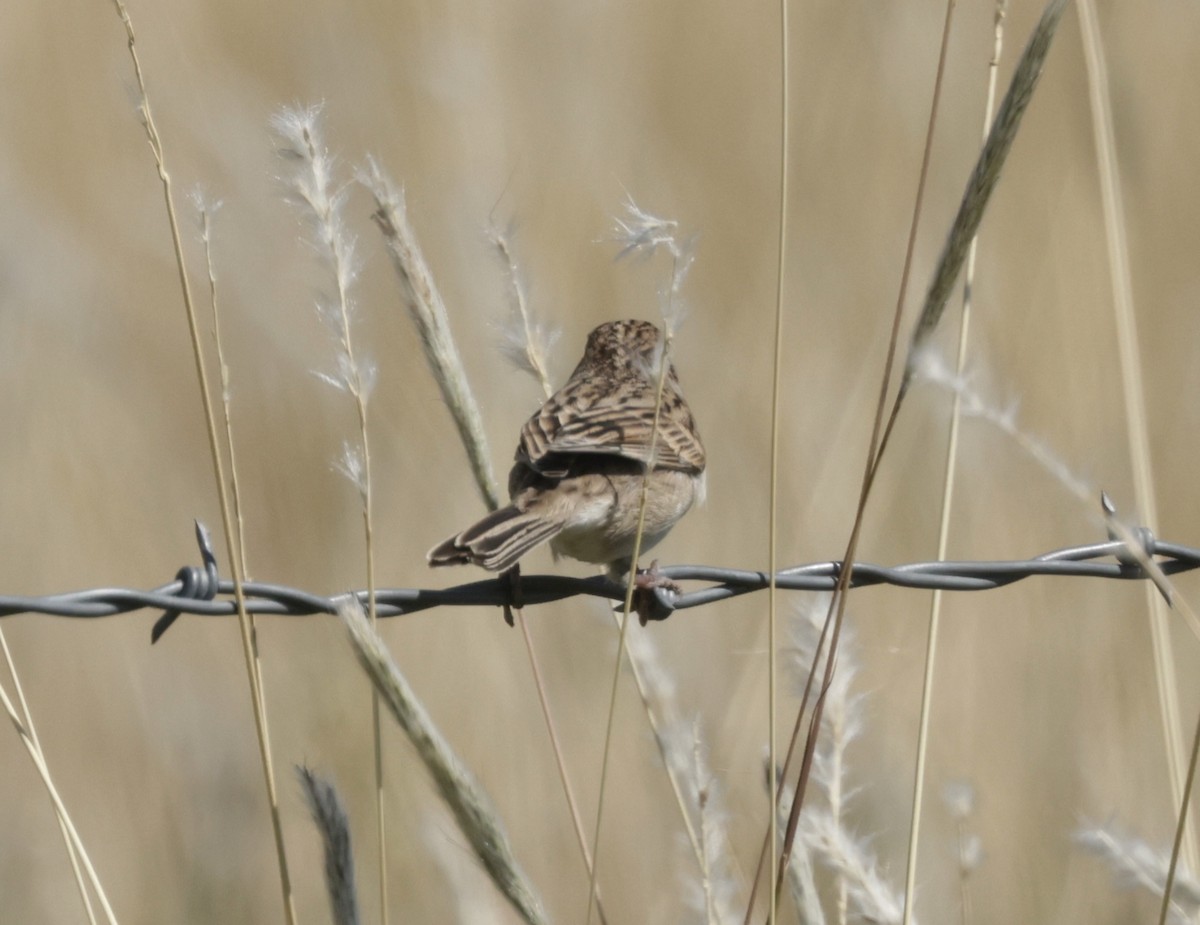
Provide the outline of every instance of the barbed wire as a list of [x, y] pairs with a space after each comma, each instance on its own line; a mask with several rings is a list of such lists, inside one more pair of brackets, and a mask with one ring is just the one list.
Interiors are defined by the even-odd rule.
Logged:
[[[1200, 549], [1156, 539], [1150, 530], [1138, 527], [1131, 534], [1141, 548], [1135, 555], [1123, 541], [1115, 540], [1060, 549], [1025, 560], [921, 562], [887, 567], [857, 561], [853, 566], [850, 588], [887, 584], [900, 587], [954, 591], [981, 591], [1002, 587], [1033, 576], [1062, 576], [1134, 580], [1147, 578], [1138, 556], [1154, 561], [1167, 576], [1200, 567]], [[98, 588], [43, 596], [0, 596], [0, 617], [28, 613], [84, 618], [108, 617], [149, 608], [164, 611], [151, 632], [153, 642], [182, 614], [216, 617], [237, 613], [233, 581], [220, 578], [209, 532], [198, 521], [194, 527], [204, 566], [181, 567], [174, 581], [153, 589]], [[624, 601], [626, 586], [603, 576], [585, 578], [548, 575], [521, 575], [515, 573], [440, 589], [378, 589], [375, 606], [380, 617], [394, 617], [442, 606], [496, 606], [506, 608], [544, 604], [580, 595]], [[643, 619], [664, 619], [675, 611], [702, 606], [769, 587], [769, 574], [758, 571], [708, 566], [676, 565], [654, 570], [674, 586], [648, 587], [638, 610]], [[250, 614], [302, 616], [335, 613], [337, 596], [328, 597], [283, 585], [248, 580], [242, 587]], [[833, 591], [842, 563], [825, 561], [783, 569], [776, 574], [776, 587], [783, 590]], [[685, 592], [678, 582], [706, 582], [709, 586]], [[350, 592], [366, 603], [367, 591]]]

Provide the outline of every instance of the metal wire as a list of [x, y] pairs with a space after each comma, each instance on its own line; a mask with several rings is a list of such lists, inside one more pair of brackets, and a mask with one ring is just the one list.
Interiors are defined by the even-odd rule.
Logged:
[[[1033, 576], [1063, 576], [1135, 580], [1145, 579], [1147, 574], [1123, 542], [1113, 540], [1052, 551], [1027, 560], [922, 562], [888, 567], [859, 562], [854, 564], [850, 587], [886, 584], [909, 588], [978, 591], [1002, 587]], [[28, 613], [89, 618], [112, 616], [149, 608], [165, 611], [152, 630], [152, 641], [160, 637], [179, 615], [228, 616], [236, 613], [232, 581], [219, 578], [209, 532], [197, 522], [196, 533], [204, 565], [180, 568], [174, 581], [148, 591], [120, 588], [100, 588], [43, 596], [0, 596], [0, 617]], [[542, 604], [582, 595], [622, 601], [625, 586], [604, 577], [581, 578], [546, 575], [519, 576], [515, 574], [438, 589], [380, 589], [376, 594], [378, 616], [393, 617], [441, 606], [522, 606]], [[658, 574], [672, 582], [705, 582], [708, 586], [685, 592], [663, 587], [651, 588], [641, 611], [648, 619], [664, 619], [675, 611], [708, 604], [767, 588], [770, 580], [765, 572], [718, 567], [678, 565], [658, 569]], [[299, 616], [336, 612], [335, 599], [296, 588], [263, 582], [246, 582], [244, 588], [248, 613]], [[1147, 528], [1139, 528], [1133, 532], [1144, 553], [1168, 575], [1200, 568], [1200, 549], [1157, 540]], [[776, 575], [776, 587], [786, 590], [832, 591], [842, 564], [832, 560], [783, 569]], [[365, 603], [367, 591], [350, 591]]]

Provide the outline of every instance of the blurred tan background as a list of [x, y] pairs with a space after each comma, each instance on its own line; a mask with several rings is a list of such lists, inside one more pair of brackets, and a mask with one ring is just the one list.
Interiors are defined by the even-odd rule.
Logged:
[[[324, 101], [326, 136], [346, 178], [372, 152], [407, 189], [410, 213], [443, 290], [503, 477], [518, 428], [540, 395], [496, 350], [506, 291], [484, 230], [510, 222], [535, 311], [564, 331], [552, 362], [557, 383], [571, 370], [590, 327], [618, 316], [657, 318], [663, 263], [616, 263], [609, 229], [625, 195], [700, 235], [675, 361], [710, 451], [709, 498], [656, 552], [662, 560], [766, 568], [770, 376], [778, 203], [778, 10], [775, 4], [256, 2], [130, 2], [149, 91], [178, 193], [200, 184], [223, 203], [213, 229], [253, 576], [330, 594], [366, 582], [357, 496], [331, 466], [355, 425], [352, 404], [310, 373], [332, 367], [334, 352], [311, 306], [325, 280], [281, 194], [267, 120], [282, 104]], [[221, 533], [198, 393], [159, 184], [140, 124], [124, 33], [110, 5], [23, 2], [0, 4], [0, 516], [0, 593], [41, 594], [95, 586], [156, 586], [195, 559], [192, 517]], [[972, 880], [973, 922], [1124, 922], [1156, 912], [1154, 901], [1112, 889], [1108, 872], [1069, 840], [1080, 819], [1113, 820], [1165, 848], [1172, 826], [1141, 587], [1062, 578], [948, 598], [933, 716], [929, 790], [963, 778], [976, 786], [985, 860]], [[2, 621], [53, 770], [123, 923], [281, 921], [275, 863], [235, 622], [185, 618], [152, 650], [149, 613], [90, 622], [24, 615]], [[944, 9], [942, 3], [794, 3], [792, 26], [792, 159], [782, 449], [781, 564], [839, 558], [847, 538], [903, 256]], [[1070, 9], [982, 233], [971, 357], [980, 391], [1136, 521], [1079, 25]], [[1139, 4], [1099, 3], [1113, 99], [1163, 539], [1200, 545], [1196, 472], [1200, 336], [1199, 6], [1162, 0]], [[385, 636], [435, 718], [491, 793], [555, 921], [581, 922], [587, 893], [520, 638], [491, 610], [435, 610], [388, 622]], [[346, 207], [363, 255], [358, 336], [381, 369], [372, 407], [380, 584], [437, 587], [481, 574], [427, 571], [424, 551], [483, 511], [454, 431], [422, 358], [360, 189]], [[377, 920], [368, 689], [334, 619], [265, 619], [259, 635], [300, 920], [327, 922], [316, 837], [288, 769], [302, 760], [337, 778], [350, 804], [366, 922]], [[701, 721], [740, 868], [752, 867], [765, 817], [760, 768], [766, 733], [765, 595], [681, 613], [647, 630], [661, 646], [686, 712]], [[852, 596], [865, 730], [848, 755], [858, 795], [852, 817], [897, 883], [902, 881], [928, 595], [880, 588]], [[646, 723], [627, 678], [620, 691], [600, 873], [611, 922], [690, 922], [695, 873]], [[992, 426], [965, 423], [951, 558], [1016, 558], [1104, 537], [1097, 518]], [[393, 922], [509, 921], [407, 745], [389, 725], [387, 750]], [[574, 602], [528, 612], [588, 826], [594, 813], [615, 635], [598, 605]], [[0, 748], [0, 922], [83, 920], [49, 802], [15, 733]], [[930, 385], [912, 393], [874, 496], [860, 556], [889, 564], [934, 556], [949, 397]], [[910, 302], [918, 303], [979, 144], [993, 4], [970, 0], [957, 12]], [[959, 921], [952, 821], [936, 798], [928, 803], [917, 904], [923, 922]], [[1198, 708], [1196, 639], [1176, 633], [1186, 726]], [[1041, 5], [1015, 0], [1007, 26], [1003, 82]], [[181, 197], [193, 277], [201, 284], [202, 255]], [[793, 721], [790, 680], [780, 728]], [[539, 551], [528, 570], [553, 567]]]

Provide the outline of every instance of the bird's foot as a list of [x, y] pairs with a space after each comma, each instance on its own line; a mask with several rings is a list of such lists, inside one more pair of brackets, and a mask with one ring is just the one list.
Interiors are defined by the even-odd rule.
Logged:
[[658, 560], [653, 560], [649, 568], [637, 570], [634, 580], [633, 609], [638, 615], [640, 623], [643, 627], [651, 620], [665, 620], [673, 611], [673, 607], [665, 607], [655, 592], [660, 589], [676, 594], [682, 593], [682, 588], [678, 583], [658, 571]]
[[513, 609], [520, 611], [524, 605], [521, 589], [520, 578], [520, 564], [515, 564], [500, 574], [500, 579], [507, 582], [508, 599], [502, 605], [505, 622], [510, 628], [515, 625], [513, 614]]

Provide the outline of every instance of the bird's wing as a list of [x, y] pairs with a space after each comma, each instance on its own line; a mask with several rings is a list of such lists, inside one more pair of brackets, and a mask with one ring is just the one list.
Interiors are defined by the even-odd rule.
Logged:
[[[658, 420], [658, 438], [653, 442], [656, 392], [640, 383], [608, 384], [572, 383], [550, 399], [522, 428], [517, 458], [538, 471], [551, 474], [556, 454], [597, 454], [621, 456], [653, 467], [699, 472], [705, 468], [706, 458], [690, 410], [675, 388], [664, 389]], [[654, 460], [650, 458], [652, 441], [654, 445]]]

